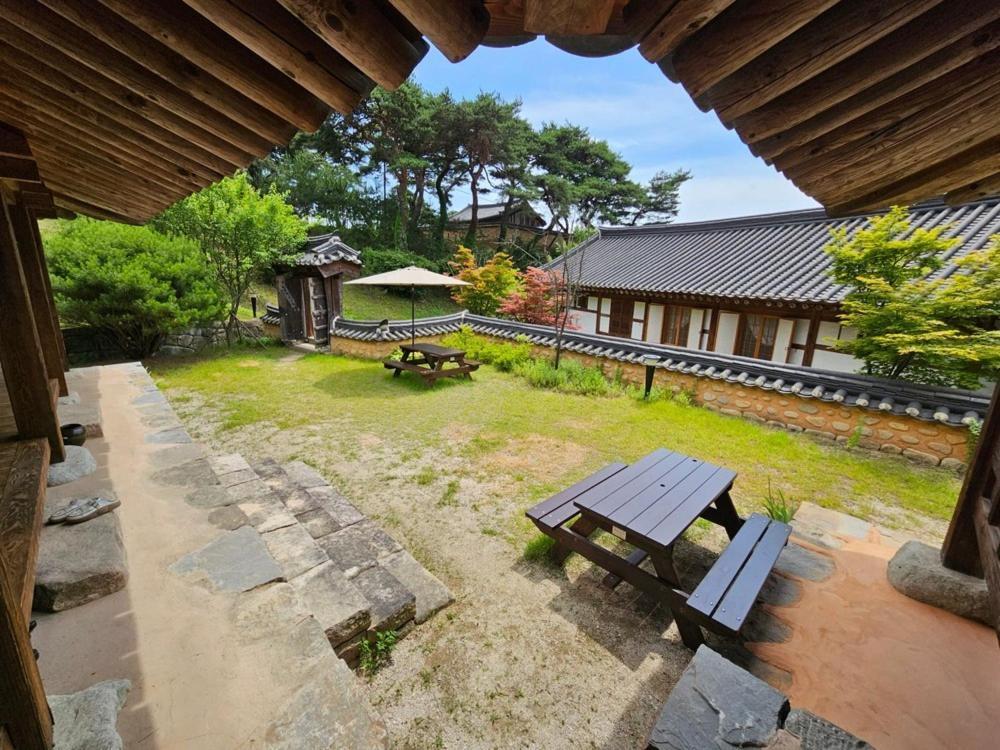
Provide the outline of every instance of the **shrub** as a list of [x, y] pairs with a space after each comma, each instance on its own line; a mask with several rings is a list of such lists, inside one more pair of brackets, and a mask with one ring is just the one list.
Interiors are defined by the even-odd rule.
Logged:
[[499, 252], [481, 266], [477, 266], [472, 251], [464, 247], [459, 247], [450, 265], [455, 275], [462, 280], [468, 282], [468, 286], [456, 287], [453, 293], [453, 300], [475, 314], [490, 316], [495, 316], [504, 300], [521, 287], [521, 277], [512, 260], [506, 253]]
[[45, 244], [54, 293], [61, 317], [65, 323], [97, 328], [113, 339], [129, 357], [142, 358], [156, 352], [166, 334], [222, 319], [225, 310], [224, 301], [211, 279], [211, 273], [197, 243], [186, 239], [169, 237], [147, 228], [81, 218], [60, 225], [57, 232], [48, 237]]
[[514, 372], [525, 378], [534, 386], [584, 395], [605, 396], [622, 391], [624, 389], [608, 381], [600, 368], [584, 365], [574, 360], [564, 361], [558, 369], [549, 361], [541, 359], [533, 359], [516, 365]]
[[436, 272], [442, 271], [440, 263], [412, 252], [389, 248], [370, 248], [361, 251], [364, 275], [373, 275], [390, 271], [409, 266], [415, 266]]
[[531, 357], [532, 348], [530, 344], [519, 340], [515, 343], [496, 342], [473, 333], [470, 327], [462, 326], [458, 332], [445, 336], [442, 340], [442, 344], [463, 350], [472, 359], [492, 365], [505, 372], [512, 372], [518, 364], [529, 361]]
[[[499, 313], [523, 322], [541, 325], [554, 326], [561, 322], [564, 311], [566, 285], [561, 271], [548, 271], [535, 267], [528, 267], [523, 276], [523, 289], [516, 290], [505, 299], [499, 309]], [[576, 327], [571, 316], [566, 322], [566, 328], [572, 329]]]

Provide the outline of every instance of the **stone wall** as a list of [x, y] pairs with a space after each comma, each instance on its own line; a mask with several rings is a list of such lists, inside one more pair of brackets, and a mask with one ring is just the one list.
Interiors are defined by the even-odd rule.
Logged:
[[205, 328], [195, 327], [181, 333], [173, 334], [167, 336], [157, 353], [158, 355], [175, 356], [188, 356], [198, 353], [207, 346], [225, 342], [225, 329], [220, 325]]
[[[783, 394], [748, 386], [657, 369], [654, 379], [654, 387], [691, 393], [695, 403], [718, 412], [842, 443], [854, 439], [862, 447], [887, 453], [900, 454], [916, 461], [953, 468], [962, 468], [966, 459], [967, 428], [916, 419], [905, 415], [891, 414], [830, 403], [791, 394]], [[330, 352], [362, 358], [382, 359], [399, 347], [399, 342], [371, 342], [335, 337], [330, 340]], [[563, 358], [577, 360], [586, 365], [602, 367], [609, 377], [619, 370], [624, 381], [641, 386], [644, 382], [644, 366], [564, 351]], [[535, 356], [550, 358], [553, 352], [550, 347], [535, 347]], [[439, 341], [441, 336], [418, 337], [416, 341], [431, 343]], [[496, 340], [509, 343], [505, 338]]]

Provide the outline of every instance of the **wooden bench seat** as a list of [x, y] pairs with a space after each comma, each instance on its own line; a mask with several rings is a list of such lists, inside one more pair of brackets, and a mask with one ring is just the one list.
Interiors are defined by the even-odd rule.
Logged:
[[526, 514], [543, 533], [547, 533], [561, 526], [581, 512], [573, 502], [579, 496], [592, 489], [624, 469], [627, 465], [619, 462], [615, 462], [529, 509]]
[[749, 613], [788, 539], [792, 528], [788, 525], [755, 513], [748, 518], [687, 601], [687, 606], [705, 627], [729, 635], [736, 635], [743, 626]]

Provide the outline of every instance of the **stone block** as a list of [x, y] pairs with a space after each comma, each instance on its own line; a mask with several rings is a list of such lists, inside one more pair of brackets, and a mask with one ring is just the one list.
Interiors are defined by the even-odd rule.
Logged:
[[797, 411], [787, 410], [783, 412], [783, 417], [790, 419], [797, 419], [801, 416]]
[[183, 427], [175, 427], [161, 430], [157, 432], [149, 433], [145, 434], [145, 442], [157, 444], [177, 444], [192, 443], [191, 437]]
[[291, 581], [292, 585], [306, 609], [311, 612], [322, 627], [331, 645], [335, 648], [354, 637], [364, 633], [371, 623], [372, 617], [369, 601], [357, 586], [346, 578], [331, 562], [325, 562]]
[[909, 425], [899, 421], [889, 421], [888, 426], [892, 429], [900, 432], [904, 432], [909, 430]]
[[841, 421], [837, 420], [832, 420], [830, 426], [835, 430], [843, 432], [847, 432], [853, 430], [852, 426], [848, 423]]
[[911, 434], [905, 434], [905, 433], [899, 436], [900, 441], [909, 445], [919, 445], [921, 441], [919, 438]]
[[300, 461], [294, 461], [284, 465], [284, 469], [291, 481], [302, 489], [306, 489], [324, 486], [328, 484], [326, 480], [315, 470], [311, 467]]
[[320, 508], [315, 510], [310, 511], [296, 515], [296, 518], [299, 522], [307, 531], [313, 539], [319, 539], [337, 531], [341, 528], [326, 510]]
[[114, 511], [80, 524], [44, 526], [40, 535], [33, 603], [34, 609], [51, 612], [66, 610], [114, 593], [124, 588], [128, 579], [125, 550], [119, 518]]
[[320, 500], [317, 496], [304, 489], [297, 488], [293, 488], [285, 493], [278, 493], [278, 495], [289, 511], [296, 515], [321, 508]]
[[957, 470], [963, 469], [965, 466], [965, 462], [959, 459], [947, 457], [942, 459], [940, 465], [947, 468]]
[[218, 528], [229, 530], [234, 530], [249, 523], [249, 520], [238, 506], [230, 505], [216, 508], [208, 515], [208, 521]]
[[222, 474], [218, 474], [218, 478], [221, 485], [225, 487], [232, 487], [251, 482], [260, 482], [259, 478], [252, 469], [248, 468]]
[[415, 620], [417, 624], [423, 623], [431, 616], [454, 601], [454, 597], [445, 585], [427, 570], [404, 549], [383, 559], [380, 564], [416, 596]]
[[951, 445], [935, 441], [931, 441], [926, 445], [930, 449], [945, 456], [950, 456], [952, 451]]
[[321, 549], [301, 524], [296, 523], [262, 534], [263, 539], [271, 555], [282, 569], [285, 579], [289, 581], [328, 560], [326, 553]]
[[802, 412], [808, 414], [819, 414], [819, 408], [813, 404], [809, 403], [803, 403], [798, 405], [798, 409]]
[[831, 576], [835, 568], [832, 558], [808, 549], [794, 543], [789, 543], [781, 552], [774, 569], [784, 575], [817, 582], [823, 581]]
[[281, 504], [273, 495], [269, 487], [261, 480], [254, 477], [253, 479], [237, 484], [226, 486], [227, 493], [237, 502], [245, 502], [266, 499], [264, 498], [273, 500], [280, 505]]
[[769, 685], [703, 645], [684, 671], [665, 704], [649, 738], [649, 746], [658, 750], [704, 750], [711, 748], [768, 747], [776, 738], [789, 709], [787, 697]]
[[387, 556], [402, 549], [392, 538], [372, 522], [367, 519], [346, 527], [319, 540], [319, 544], [326, 552], [331, 561], [351, 579], [361, 571], [374, 565], [379, 558]]
[[794, 709], [789, 712], [784, 725], [785, 730], [800, 742], [801, 750], [873, 750], [871, 745], [823, 718], [803, 709]]
[[63, 462], [50, 464], [47, 476], [47, 486], [52, 487], [64, 485], [91, 474], [97, 469], [96, 459], [86, 447], [65, 445], [66, 457]]
[[912, 540], [906, 542], [896, 553], [888, 565], [887, 574], [889, 582], [897, 590], [907, 596], [966, 618], [975, 620], [993, 626], [989, 605], [987, 587], [984, 580], [945, 568], [940, 560], [940, 550], [918, 541]]
[[894, 454], [898, 454], [902, 453], [902, 449], [897, 446], [890, 444], [884, 444], [879, 447], [879, 451], [886, 453]]
[[154, 473], [152, 480], [165, 485], [192, 487], [200, 489], [210, 486], [219, 486], [217, 478], [206, 459], [199, 458], [189, 462], [161, 469]]
[[811, 425], [815, 427], [820, 428], [826, 426], [826, 419], [822, 417], [818, 416], [810, 416], [806, 418], [806, 422]]
[[908, 449], [903, 449], [902, 454], [907, 457], [926, 464], [937, 465], [940, 463], [940, 457], [926, 452], [907, 448]]
[[53, 745], [60, 750], [121, 750], [124, 746], [116, 727], [118, 716], [124, 705], [132, 683], [125, 679], [103, 681], [76, 693], [65, 695], [53, 695], [47, 696], [53, 722]]
[[242, 455], [236, 453], [219, 456], [210, 456], [207, 460], [209, 464], [216, 476], [221, 476], [232, 473], [251, 469], [251, 467]]
[[321, 508], [325, 510], [342, 529], [364, 520], [365, 516], [351, 503], [331, 486], [308, 489], [309, 494], [318, 500]]
[[247, 591], [270, 582], [282, 580], [282, 571], [270, 554], [260, 534], [252, 526], [244, 526], [236, 530], [226, 532], [204, 546], [182, 557], [169, 568], [174, 573], [206, 581], [216, 590], [235, 592]]
[[239, 509], [244, 512], [252, 526], [260, 532], [264, 533], [295, 524], [297, 523], [295, 517], [277, 500], [269, 496], [255, 500], [238, 504]]
[[928, 426], [921, 426], [916, 429], [921, 434], [932, 437], [938, 436], [940, 433], [940, 429], [936, 427]]
[[361, 572], [352, 580], [370, 604], [371, 618], [370, 629], [377, 631], [397, 630], [415, 617], [416, 609], [415, 595], [382, 566], [376, 565]]

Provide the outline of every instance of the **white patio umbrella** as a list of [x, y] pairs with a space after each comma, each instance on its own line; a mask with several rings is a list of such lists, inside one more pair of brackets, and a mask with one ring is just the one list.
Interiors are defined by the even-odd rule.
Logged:
[[415, 342], [415, 290], [416, 286], [425, 287], [438, 287], [465, 286], [470, 284], [460, 279], [440, 274], [415, 266], [410, 266], [387, 272], [359, 278], [344, 283], [348, 284], [382, 286], [411, 287], [411, 344]]

